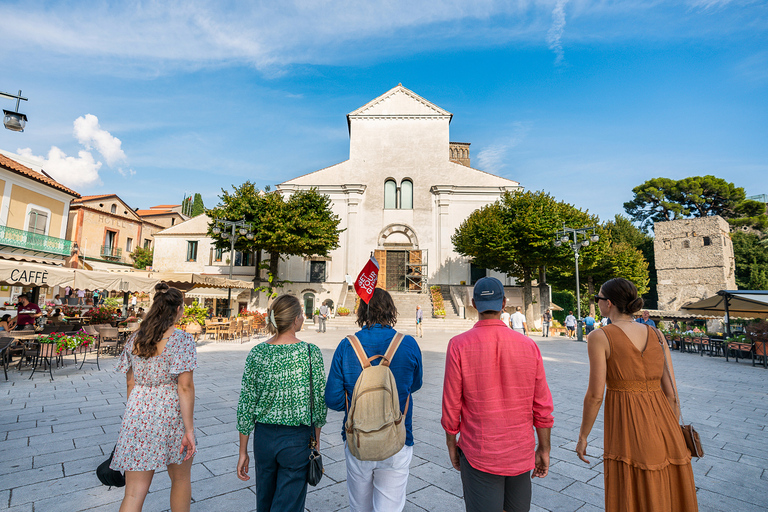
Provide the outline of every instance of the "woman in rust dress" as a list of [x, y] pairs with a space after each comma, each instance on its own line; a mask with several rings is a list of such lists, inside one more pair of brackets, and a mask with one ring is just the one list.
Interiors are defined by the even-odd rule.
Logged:
[[[589, 334], [588, 341], [590, 368], [589, 386], [584, 401], [583, 417], [576, 452], [582, 461], [589, 463], [586, 457], [587, 440], [601, 405], [606, 384], [604, 423], [604, 450], [605, 512], [685, 512], [698, 510], [690, 453], [687, 448], [678, 422], [679, 409], [673, 388], [674, 374], [666, 342], [662, 345], [652, 327], [634, 321], [632, 315], [642, 308], [643, 303], [633, 283], [618, 277], [605, 283], [595, 298], [603, 316], [609, 317], [612, 323]], [[665, 351], [668, 364], [665, 369]]]

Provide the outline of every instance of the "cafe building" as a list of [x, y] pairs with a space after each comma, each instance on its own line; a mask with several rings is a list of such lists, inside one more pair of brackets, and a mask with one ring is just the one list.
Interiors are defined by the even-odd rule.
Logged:
[[0, 201], [0, 263], [11, 270], [26, 263], [41, 264], [44, 270], [36, 270], [34, 275], [16, 275], [15, 284], [5, 283], [0, 286], [0, 305], [15, 304], [20, 293], [29, 293], [32, 301], [42, 305], [51, 300], [59, 290], [59, 286], [49, 286], [45, 266], [64, 266], [70, 259], [74, 246], [67, 236], [67, 223], [71, 201], [79, 199], [81, 195], [49, 177], [39, 166], [20, 155], [0, 149], [0, 190], [2, 194]]

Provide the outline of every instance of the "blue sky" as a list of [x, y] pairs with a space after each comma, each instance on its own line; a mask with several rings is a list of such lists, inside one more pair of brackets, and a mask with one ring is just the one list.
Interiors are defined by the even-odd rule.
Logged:
[[[661, 1], [391, 0], [387, 2], [295, 0], [291, 1], [76, 2], [2, 0], [0, 11], [4, 34], [0, 52], [0, 92], [23, 91], [22, 111], [31, 119], [24, 134], [0, 130], [0, 148], [39, 160], [47, 171], [82, 194], [117, 193], [134, 208], [179, 202], [185, 193], [200, 192], [209, 208], [217, 203], [221, 188], [251, 180], [263, 187], [345, 160], [348, 156], [346, 114], [400, 83], [453, 114], [452, 141], [471, 142], [473, 166], [520, 182], [528, 190], [542, 190], [607, 219], [622, 211], [633, 187], [650, 178], [714, 174], [744, 187], [749, 195], [768, 193], [768, 4], [761, 2], [719, 0]], [[14, 101], [0, 99], [3, 109], [13, 108]]]

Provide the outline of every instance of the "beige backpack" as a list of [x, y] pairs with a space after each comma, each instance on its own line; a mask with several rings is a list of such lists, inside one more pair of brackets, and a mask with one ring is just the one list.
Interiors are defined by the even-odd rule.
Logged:
[[[347, 337], [359, 360], [363, 369], [354, 387], [351, 402], [347, 400], [348, 417], [345, 426], [347, 437], [347, 446], [351, 454], [359, 460], [368, 461], [380, 461], [390, 457], [400, 451], [405, 443], [406, 432], [403, 420], [407, 413], [410, 397], [406, 401], [404, 412], [400, 412], [399, 398], [396, 382], [389, 365], [404, 336], [400, 333], [396, 333], [385, 354], [368, 357], [359, 340], [353, 334]], [[378, 366], [372, 366], [370, 362], [378, 358], [383, 358]]]

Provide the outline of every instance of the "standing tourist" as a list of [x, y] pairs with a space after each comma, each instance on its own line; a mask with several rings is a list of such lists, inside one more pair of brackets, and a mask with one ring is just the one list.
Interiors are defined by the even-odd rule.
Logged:
[[421, 338], [423, 337], [423, 311], [420, 305], [417, 305], [416, 317], [416, 321], [417, 333], [418, 337]]
[[552, 322], [552, 317], [550, 309], [547, 309], [542, 316], [542, 331], [543, 337], [549, 337], [549, 329]]
[[512, 314], [510, 320], [512, 329], [524, 335], [528, 334], [527, 333], [527, 325], [525, 316], [522, 313], [522, 308], [518, 305], [514, 314]]
[[[405, 415], [405, 444], [396, 454], [379, 461], [360, 461], [349, 451], [347, 433], [344, 427], [347, 423], [346, 399], [353, 396], [354, 387], [363, 369], [359, 358], [349, 339], [344, 338], [335, 351], [329, 372], [325, 396], [326, 403], [332, 410], [345, 411], [342, 437], [345, 441], [345, 452], [348, 490], [351, 512], [397, 512], [403, 510], [406, 500], [406, 487], [413, 450], [412, 416], [414, 403], [411, 394], [421, 388], [423, 371], [421, 350], [412, 336], [404, 336], [389, 365], [396, 383], [401, 412]], [[355, 334], [366, 357], [386, 354], [397, 332], [393, 329], [397, 318], [397, 311], [390, 294], [382, 288], [376, 288], [368, 304], [361, 304], [357, 311], [357, 323], [362, 329]], [[381, 364], [375, 360], [370, 364]]]
[[110, 469], [125, 471], [125, 494], [119, 512], [133, 512], [141, 510], [156, 469], [166, 468], [171, 481], [170, 508], [172, 512], [190, 511], [191, 498], [191, 469], [196, 447], [193, 418], [195, 394], [192, 371], [197, 368], [196, 346], [192, 336], [174, 327], [184, 314], [183, 295], [179, 290], [161, 282], [155, 286], [155, 296], [150, 310], [140, 328], [127, 342], [115, 370], [126, 373], [127, 389], [127, 404]]
[[20, 294], [17, 306], [16, 328], [19, 330], [35, 330], [36, 319], [43, 316], [43, 313], [37, 304], [30, 302], [28, 296], [25, 294]]
[[505, 309], [501, 314], [500, 319], [507, 327], [511, 327], [510, 321], [511, 317], [510, 313]]
[[575, 335], [577, 323], [575, 316], [573, 316], [573, 312], [569, 310], [569, 314], [565, 317], [565, 325], [569, 339], [572, 339]]
[[650, 319], [650, 314], [648, 310], [643, 310], [641, 316], [641, 317], [636, 319], [636, 322], [644, 324], [655, 328], [656, 326], [654, 320]]
[[85, 304], [85, 295], [86, 291], [82, 289], [78, 289], [77, 291], [78, 305], [81, 306]]
[[329, 309], [325, 302], [319, 307], [318, 324], [318, 328], [317, 332], [326, 332], [326, 322], [329, 313]]
[[248, 444], [251, 430], [254, 434], [253, 445], [256, 485], [256, 504], [258, 512], [303, 512], [305, 507], [311, 438], [319, 441], [321, 427], [325, 424], [327, 409], [324, 403], [325, 377], [322, 355], [318, 347], [298, 339], [295, 334], [303, 328], [304, 316], [299, 299], [291, 295], [280, 295], [268, 309], [267, 326], [273, 337], [251, 349], [246, 360], [237, 412], [237, 428], [239, 432], [239, 458], [237, 464], [237, 477], [244, 481], [249, 480]]
[[587, 335], [593, 331], [595, 326], [596, 321], [594, 317], [590, 314], [589, 314], [584, 318], [585, 330]]
[[607, 385], [605, 396], [603, 459], [606, 512], [641, 512], [645, 511], [690, 512], [698, 510], [690, 453], [686, 446], [678, 421], [679, 409], [674, 390], [674, 374], [668, 347], [659, 343], [655, 329], [633, 321], [632, 315], [642, 307], [643, 301], [638, 295], [634, 284], [622, 278], [615, 278], [605, 283], [596, 298], [602, 315], [610, 318], [611, 324], [591, 333], [587, 339], [590, 364], [589, 386], [584, 401], [583, 417], [576, 449], [577, 456], [586, 463], [587, 440], [602, 403], [604, 391]]
[[[472, 304], [479, 312], [479, 320], [472, 329], [451, 339], [447, 347], [442, 406], [442, 425], [445, 430], [449, 455], [453, 467], [460, 471], [466, 508], [468, 512], [526, 511], [530, 509], [532, 491], [531, 478], [547, 476], [550, 458], [550, 434], [553, 423], [553, 400], [546, 380], [541, 353], [533, 340], [509, 329], [500, 321], [500, 314], [506, 303], [502, 284], [498, 279], [486, 277], [479, 280], [474, 287]], [[532, 431], [535, 427], [538, 447]]]

